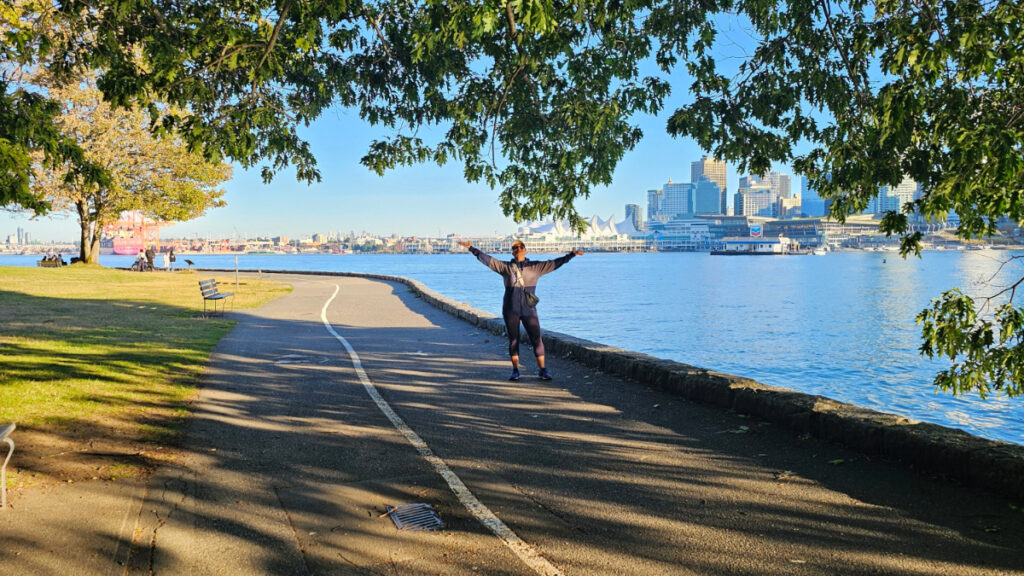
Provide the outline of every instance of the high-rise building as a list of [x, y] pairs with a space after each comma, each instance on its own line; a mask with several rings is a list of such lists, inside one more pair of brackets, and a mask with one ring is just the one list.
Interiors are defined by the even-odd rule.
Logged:
[[674, 183], [670, 180], [663, 187], [664, 193], [660, 213], [671, 218], [679, 216], [688, 216], [693, 214], [693, 198], [695, 186], [691, 183]]
[[625, 219], [632, 222], [633, 226], [636, 230], [641, 230], [643, 227], [642, 210], [640, 205], [634, 204], [625, 204]]
[[[779, 210], [782, 205], [779, 200], [792, 198], [791, 187], [791, 181], [789, 175], [773, 171], [761, 176], [747, 176], [740, 178], [737, 199], [741, 195], [745, 196], [756, 191], [757, 197], [758, 212], [763, 212], [762, 202], [763, 204], [762, 192], [768, 191], [770, 198], [769, 204], [772, 208], [772, 214], [751, 214], [749, 206], [753, 199], [747, 199], [748, 207], [743, 210], [735, 209], [734, 213], [738, 215], [745, 215], [780, 216]], [[792, 202], [787, 204], [787, 210], [791, 210], [795, 206]]]
[[898, 185], [894, 187], [886, 186], [881, 188], [879, 194], [872, 202], [872, 207], [869, 209], [875, 214], [881, 214], [888, 211], [901, 211], [904, 204], [911, 202], [919, 195], [919, 186], [915, 181], [908, 177], [904, 177], [903, 181]]
[[662, 190], [658, 189], [652, 189], [647, 192], [648, 202], [648, 220], [651, 221], [664, 220], [663, 218], [659, 218], [661, 214], [661, 208], [664, 195]]
[[741, 189], [735, 196], [734, 201], [734, 211], [736, 216], [750, 216], [771, 217], [775, 216], [775, 193], [765, 184], [758, 183]]
[[705, 155], [701, 160], [691, 163], [691, 182], [697, 184], [701, 178], [705, 178], [718, 185], [720, 192], [720, 203], [719, 214], [726, 214], [727, 208], [727, 170], [725, 162], [710, 158]]
[[721, 210], [721, 201], [722, 191], [717, 183], [713, 182], [706, 178], [702, 177], [695, 182], [694, 201], [694, 213], [700, 215], [719, 215], [724, 213]]
[[19, 245], [23, 245], [27, 243], [25, 240], [25, 232], [23, 228], [19, 227], [17, 229], [17, 242]]
[[803, 213], [813, 217], [823, 216], [827, 213], [825, 208], [825, 204], [823, 200], [811, 186], [807, 177], [801, 176], [801, 189], [802, 209]]
[[789, 175], [773, 171], [769, 171], [764, 177], [762, 181], [768, 184], [775, 194], [776, 192], [777, 198], [792, 198], [790, 177]]
[[802, 212], [801, 195], [796, 195], [790, 198], [779, 197], [776, 201], [776, 205], [775, 212], [778, 218], [782, 219], [799, 218]]

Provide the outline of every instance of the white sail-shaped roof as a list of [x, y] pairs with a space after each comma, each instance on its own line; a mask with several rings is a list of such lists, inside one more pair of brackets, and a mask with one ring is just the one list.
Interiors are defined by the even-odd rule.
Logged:
[[631, 236], [643, 235], [643, 233], [636, 229], [634, 225], [632, 220], [629, 219], [614, 226], [619, 234], [623, 234]]
[[606, 220], [595, 215], [585, 222], [586, 228], [584, 234], [578, 234], [573, 231], [568, 221], [564, 220], [552, 222], [537, 221], [531, 222], [524, 227], [524, 233], [531, 235], [552, 235], [558, 237], [579, 237], [583, 239], [624, 235], [631, 236], [639, 236], [644, 234], [635, 228], [631, 219], [618, 224], [613, 215]]

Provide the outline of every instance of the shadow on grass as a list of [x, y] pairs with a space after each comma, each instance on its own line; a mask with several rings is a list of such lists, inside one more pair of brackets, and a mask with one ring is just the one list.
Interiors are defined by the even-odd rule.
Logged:
[[[232, 320], [196, 318], [197, 310], [148, 302], [95, 299], [60, 299], [0, 291], [0, 355], [0, 421], [18, 422], [20, 441], [16, 480], [30, 475], [63, 479], [96, 476], [98, 459], [100, 471], [119, 463], [144, 467], [146, 459], [135, 457], [159, 446], [173, 446], [180, 440], [183, 423], [205, 362], [217, 341], [232, 328]], [[47, 454], [64, 454], [65, 458], [46, 458]]]

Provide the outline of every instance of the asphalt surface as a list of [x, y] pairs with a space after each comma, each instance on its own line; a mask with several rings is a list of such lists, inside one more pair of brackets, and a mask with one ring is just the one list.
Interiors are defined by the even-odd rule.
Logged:
[[[789, 574], [1024, 575], [1024, 514], [1014, 503], [741, 416], [689, 402], [549, 356], [554, 382], [539, 381], [529, 348], [522, 350], [523, 380], [510, 383], [505, 339], [458, 320], [417, 299], [404, 285], [363, 279], [316, 276], [277, 276], [295, 287], [292, 293], [256, 310], [231, 313], [240, 323], [215, 349], [187, 432], [186, 457], [176, 466], [159, 469], [147, 483], [85, 483], [20, 494], [16, 507], [0, 513], [0, 574], [353, 574], [527, 574], [539, 573], [466, 508], [432, 464], [396, 429], [367, 392], [350, 355], [320, 318], [337, 286], [337, 295], [323, 314], [334, 330], [352, 345], [369, 380], [382, 399], [489, 510], [523, 541], [531, 553], [564, 575]], [[400, 532], [384, 514], [388, 504], [429, 503], [445, 524], [440, 531]]]

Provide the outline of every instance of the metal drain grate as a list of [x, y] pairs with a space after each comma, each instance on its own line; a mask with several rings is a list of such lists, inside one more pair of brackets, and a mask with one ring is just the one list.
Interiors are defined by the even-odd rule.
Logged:
[[395, 507], [387, 506], [385, 515], [389, 515], [398, 530], [403, 531], [437, 530], [443, 528], [443, 523], [429, 504], [419, 503], [415, 504], [405, 504]]

